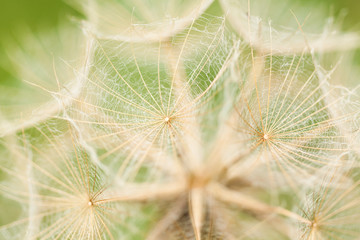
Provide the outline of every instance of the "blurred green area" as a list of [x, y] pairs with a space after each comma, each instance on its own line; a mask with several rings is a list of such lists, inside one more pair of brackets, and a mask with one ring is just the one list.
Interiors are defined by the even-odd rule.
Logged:
[[[0, 0], [0, 60], [4, 57], [3, 50], [1, 43], [10, 39], [16, 39], [22, 28], [26, 27], [36, 32], [48, 29], [53, 28], [64, 18], [79, 17], [80, 13], [73, 9], [62, 0], [14, 0], [10, 1]], [[299, 1], [307, 6], [315, 6], [322, 5], [329, 9], [329, 14], [333, 13], [336, 16], [345, 11], [347, 13], [344, 22], [344, 30], [360, 31], [360, 16], [358, 13], [360, 9], [360, 1], [354, 0], [320, 0], [316, 1], [310, 0], [292, 0], [295, 1]], [[9, 81], [12, 75], [8, 72], [0, 65], [0, 82]], [[308, 10], [311, 14], [311, 9]]]
[[19, 0], [9, 1], [1, 0], [0, 17], [0, 30], [1, 34], [10, 34], [13, 30], [22, 25], [26, 24], [32, 27], [37, 28], [41, 28], [52, 27], [57, 24], [58, 20], [63, 17], [66, 17], [66, 15], [74, 13], [72, 9], [65, 4], [62, 0], [30, 0], [32, 1], [24, 0]]
[[[4, 60], [4, 44], [8, 41], [18, 40], [19, 36], [18, 36], [22, 29], [27, 28], [35, 32], [40, 32], [43, 30], [54, 28], [62, 19], [66, 18], [68, 19], [74, 16], [79, 16], [79, 13], [66, 4], [63, 0], [12, 0], [10, 1], [0, 0], [0, 60]], [[9, 81], [12, 75], [8, 72], [0, 64], [0, 82]]]
[[[329, 16], [334, 15], [334, 16], [338, 16], [341, 14], [345, 14], [345, 16], [343, 24], [343, 30], [345, 30], [360, 31], [360, 17], [359, 13], [360, 7], [360, 1], [356, 0], [316, 0], [318, 1], [310, 0], [292, 0], [295, 1], [300, 2], [307, 3], [307, 5], [311, 5], [313, 4], [315, 8], [318, 4], [325, 7], [325, 9], [329, 9]], [[309, 9], [310, 14], [312, 13], [311, 9]]]
[[[360, 1], [356, 0], [318, 0], [318, 4], [322, 4], [326, 6], [329, 6], [329, 9], [332, 8], [334, 9], [334, 16], [338, 15], [342, 11], [346, 13], [346, 15], [344, 21], [344, 30], [347, 30], [360, 31], [360, 17], [359, 13], [360, 7]], [[310, 0], [306, 0], [304, 1], [313, 3], [316, 1]]]

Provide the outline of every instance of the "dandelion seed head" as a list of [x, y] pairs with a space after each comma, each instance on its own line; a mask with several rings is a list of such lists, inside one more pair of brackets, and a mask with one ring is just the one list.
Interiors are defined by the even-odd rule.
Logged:
[[[83, 67], [74, 67], [72, 62], [67, 63], [71, 77], [56, 72], [67, 72], [50, 63], [56, 84], [39, 85], [36, 79], [31, 83], [55, 98], [54, 104], [49, 104], [52, 110], [39, 119], [32, 118], [19, 128], [14, 120], [12, 132], [20, 132], [4, 147], [10, 150], [9, 156], [22, 159], [18, 168], [4, 167], [0, 159], [0, 206], [4, 196], [28, 205], [25, 209], [29, 217], [4, 226], [0, 218], [0, 239], [46, 239], [50, 238], [99, 239], [181, 239], [265, 238], [314, 239], [322, 236], [326, 239], [351, 239], [358, 234], [359, 176], [342, 176], [346, 168], [353, 168], [349, 152], [348, 143], [354, 133], [360, 136], [357, 124], [354, 132], [346, 129], [349, 121], [354, 123], [352, 112], [359, 113], [357, 105], [349, 113], [343, 114], [342, 108], [350, 102], [343, 89], [328, 83], [329, 75], [308, 51], [318, 49], [315, 44], [299, 41], [303, 39], [302, 23], [295, 21], [296, 33], [284, 31], [277, 35], [270, 22], [262, 24], [249, 7], [243, 21], [234, 21], [231, 10], [234, 0], [219, 0], [239, 30], [243, 43], [227, 30], [225, 18], [202, 13], [213, 0], [192, 1], [198, 8], [193, 12], [178, 9], [176, 2], [163, 5], [166, 19], [162, 22], [162, 15], [151, 18], [152, 9], [137, 3], [131, 8], [131, 1], [118, 8], [122, 14], [112, 8], [116, 1], [103, 7], [99, 0], [91, 0], [89, 18], [85, 31], [88, 38]], [[22, 181], [24, 186], [10, 188], [3, 175]], [[339, 169], [339, 176], [326, 178], [320, 186], [321, 177], [332, 171], [332, 167]], [[24, 230], [21, 237], [11, 235], [15, 228]], [[284, 199], [289, 206], [285, 209], [278, 204]], [[297, 203], [309, 203], [299, 211]], [[119, 16], [129, 21], [118, 21], [112, 17]], [[236, 22], [247, 23], [243, 30]], [[297, 232], [301, 238], [290, 237]], [[66, 80], [75, 78], [76, 84]], [[334, 49], [330, 43], [325, 49]], [[284, 41], [287, 32], [291, 36]]]

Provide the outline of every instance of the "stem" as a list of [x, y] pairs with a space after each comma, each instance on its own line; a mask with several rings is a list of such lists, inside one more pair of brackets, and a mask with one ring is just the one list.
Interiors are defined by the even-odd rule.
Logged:
[[291, 218], [304, 223], [310, 224], [311, 222], [294, 212], [288, 210], [279, 206], [275, 207], [262, 202], [238, 192], [228, 189], [220, 184], [218, 183], [211, 183], [207, 188], [207, 192], [217, 199], [224, 202], [235, 204], [239, 206], [244, 209], [252, 211], [260, 212], [268, 214], [272, 214], [274, 213]]
[[146, 201], [154, 199], [170, 199], [180, 195], [181, 193], [185, 191], [185, 186], [178, 184], [174, 184], [154, 184], [150, 185], [146, 184], [140, 184], [136, 186], [129, 188], [124, 187], [119, 194], [114, 193], [112, 197], [105, 197], [99, 200], [96, 200], [92, 203], [95, 205], [112, 202], [119, 202], [132, 201], [139, 202]]

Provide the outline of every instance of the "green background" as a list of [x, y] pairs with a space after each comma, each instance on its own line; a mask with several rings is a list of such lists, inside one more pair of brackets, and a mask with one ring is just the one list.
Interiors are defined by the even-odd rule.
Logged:
[[[61, 19], [74, 17], [81, 17], [81, 14], [72, 8], [63, 1], [59, 0], [0, 0], [0, 44], [9, 40], [16, 39], [16, 37], [23, 27], [27, 27], [36, 32], [40, 32], [49, 28], [54, 28], [59, 23]], [[319, 5], [323, 5], [330, 9], [333, 8], [336, 16], [341, 10], [345, 10], [347, 13], [344, 23], [344, 30], [360, 31], [360, 1], [354, 0], [294, 0], [305, 4], [308, 6], [309, 4], [315, 8]], [[11, 80], [11, 74], [8, 72], [0, 65], [0, 82]], [[0, 46], [0, 61], [3, 56], [3, 48]], [[308, 12], [312, 12], [310, 8]]]

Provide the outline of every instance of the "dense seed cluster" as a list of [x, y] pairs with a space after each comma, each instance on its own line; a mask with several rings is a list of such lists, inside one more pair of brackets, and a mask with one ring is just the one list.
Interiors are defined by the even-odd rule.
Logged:
[[[298, 239], [319, 240], [332, 239], [355, 240], [360, 238], [359, 124], [360, 108], [359, 90], [332, 84], [332, 70], [324, 71], [317, 58], [327, 52], [356, 48], [360, 38], [353, 33], [308, 34], [293, 10], [291, 14], [296, 24], [294, 28], [278, 28], [254, 15], [251, 6], [257, 3], [228, 0], [170, 1], [90, 0], [85, 4], [80, 0], [72, 4], [85, 14], [86, 20], [79, 31], [64, 29], [66, 49], [60, 47], [55, 57], [40, 46], [30, 45], [36, 50], [29, 60], [25, 50], [14, 50], [14, 65], [19, 64], [17, 74], [27, 83], [20, 87], [19, 95], [28, 101], [26, 107], [0, 111], [0, 212], [0, 239], [88, 239], [163, 240], [192, 239], [200, 240], [237, 239]], [[43, 94], [30, 99], [36, 91]], [[32, 62], [38, 54], [40, 61]], [[55, 42], [51, 36], [46, 41]]]

